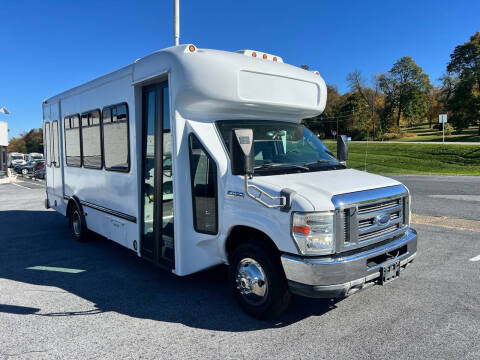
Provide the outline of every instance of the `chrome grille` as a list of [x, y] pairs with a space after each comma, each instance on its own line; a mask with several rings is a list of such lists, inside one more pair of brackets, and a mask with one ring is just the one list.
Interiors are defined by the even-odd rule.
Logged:
[[[356, 193], [340, 195], [334, 200], [341, 204], [338, 215], [342, 218], [339, 222], [340, 226], [337, 231], [341, 232], [344, 240], [343, 244], [339, 244], [337, 248], [338, 251], [348, 250], [368, 245], [393, 238], [401, 234], [406, 230], [408, 221], [405, 217], [408, 212], [408, 194], [402, 185], [389, 188], [384, 188], [388, 190], [383, 198], [378, 196], [385, 189], [377, 189]], [[359, 201], [347, 201], [351, 198]]]

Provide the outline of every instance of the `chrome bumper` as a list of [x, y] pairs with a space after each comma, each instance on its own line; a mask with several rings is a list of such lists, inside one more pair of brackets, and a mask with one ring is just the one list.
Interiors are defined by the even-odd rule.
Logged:
[[[335, 298], [348, 296], [361, 289], [366, 285], [373, 282], [380, 277], [381, 268], [399, 260], [402, 270], [414, 259], [417, 249], [417, 235], [415, 230], [409, 228], [404, 236], [390, 243], [361, 252], [342, 257], [322, 257], [310, 258], [284, 254], [280, 257], [285, 274], [292, 292], [303, 296], [319, 298]], [[367, 265], [368, 260], [405, 247], [406, 251], [397, 257], [391, 258], [382, 263], [371, 266]]]

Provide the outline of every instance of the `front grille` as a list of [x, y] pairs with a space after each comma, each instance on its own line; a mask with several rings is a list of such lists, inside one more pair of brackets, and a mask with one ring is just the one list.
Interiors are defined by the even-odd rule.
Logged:
[[405, 209], [408, 209], [408, 197], [406, 193], [402, 193], [387, 198], [373, 199], [366, 199], [357, 203], [349, 204], [343, 204], [343, 208], [340, 214], [343, 218], [341, 231], [343, 231], [344, 245], [339, 251], [364, 246], [393, 238], [405, 231], [407, 222], [404, 215], [406, 213]]

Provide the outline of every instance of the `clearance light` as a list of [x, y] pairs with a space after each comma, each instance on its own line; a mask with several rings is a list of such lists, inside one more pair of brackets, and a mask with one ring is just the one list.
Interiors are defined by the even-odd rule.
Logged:
[[196, 49], [194, 45], [189, 45], [189, 51], [193, 53], [193, 51], [194, 53]]
[[264, 60], [269, 60], [273, 62], [283, 63], [283, 59], [281, 57], [267, 53], [259, 51], [254, 50], [250, 50], [246, 49], [248, 50], [242, 50], [236, 51], [236, 52], [244, 55], [250, 57], [256, 58], [260, 58]]
[[315, 75], [319, 76], [320, 75], [319, 71], [312, 71]]

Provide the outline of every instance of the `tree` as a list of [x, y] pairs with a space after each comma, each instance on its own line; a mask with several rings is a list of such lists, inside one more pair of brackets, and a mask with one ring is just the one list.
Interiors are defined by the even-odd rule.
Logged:
[[451, 112], [451, 121], [456, 129], [462, 129], [477, 124], [479, 128], [478, 131], [480, 136], [480, 31], [470, 37], [470, 41], [456, 47], [450, 57], [450, 61], [447, 66], [447, 70], [449, 74], [457, 77], [457, 80], [453, 88], [453, 93], [448, 100], [447, 107]]
[[29, 152], [38, 152], [43, 153], [43, 131], [40, 127], [39, 129], [32, 129], [28, 132], [23, 134], [20, 135], [22, 135], [26, 145], [28, 153]]
[[439, 115], [443, 112], [444, 106], [444, 98], [443, 89], [440, 87], [434, 87], [431, 91], [428, 98], [428, 113], [427, 118], [428, 116], [429, 127], [432, 128], [432, 123], [437, 120]]
[[411, 57], [405, 56], [397, 61], [388, 73], [379, 75], [379, 83], [380, 87], [386, 96], [386, 114], [390, 116], [395, 116], [396, 122], [396, 126], [400, 128], [402, 117], [406, 120], [408, 125], [425, 118], [428, 111], [428, 96], [432, 87], [429, 80], [429, 76], [423, 72], [422, 68], [418, 66]]
[[27, 148], [25, 142], [23, 138], [14, 138], [10, 139], [7, 149], [7, 152], [14, 152], [25, 153], [27, 152]]
[[373, 80], [374, 87], [372, 89], [366, 85], [366, 82], [359, 71], [355, 69], [355, 71], [347, 75], [347, 80], [349, 84], [351, 91], [359, 94], [367, 106], [370, 110], [370, 119], [372, 126], [373, 139], [375, 140], [376, 127], [377, 117], [377, 112], [378, 108], [377, 106], [379, 95], [379, 86], [378, 75], [374, 75]]
[[20, 137], [16, 138], [12, 138], [9, 142], [7, 150], [9, 152], [14, 152], [27, 153], [36, 152], [43, 153], [43, 131], [40, 127], [40, 129], [33, 129], [27, 132], [20, 133]]

